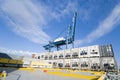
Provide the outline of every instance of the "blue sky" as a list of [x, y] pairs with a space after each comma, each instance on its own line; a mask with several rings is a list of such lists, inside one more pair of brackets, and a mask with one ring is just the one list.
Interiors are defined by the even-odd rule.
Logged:
[[[99, 44], [98, 45], [112, 44], [115, 54], [115, 56], [120, 65], [120, 44], [119, 46], [120, 40], [120, 36], [119, 38], [120, 30], [120, 0], [0, 0], [0, 50], [2, 51], [13, 52], [17, 54], [19, 53], [19, 55], [25, 53], [24, 55], [29, 55], [33, 53], [34, 52], [38, 53], [44, 51], [44, 48], [42, 46], [55, 39], [68, 25], [72, 23], [72, 19], [74, 11], [75, 10], [77, 10], [78, 14], [77, 18], [77, 22], [75, 38], [75, 47], [79, 47], [93, 45]], [[62, 35], [60, 35], [64, 37], [66, 35], [67, 29], [66, 29]]]

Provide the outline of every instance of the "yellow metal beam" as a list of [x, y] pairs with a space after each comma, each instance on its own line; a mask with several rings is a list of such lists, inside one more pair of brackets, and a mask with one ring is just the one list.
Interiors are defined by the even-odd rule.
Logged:
[[91, 76], [79, 74], [67, 73], [55, 71], [54, 72], [50, 71], [52, 72], [48, 71], [47, 74], [51, 74], [56, 75], [69, 77], [77, 78], [90, 80], [96, 80], [100, 77], [95, 76]]

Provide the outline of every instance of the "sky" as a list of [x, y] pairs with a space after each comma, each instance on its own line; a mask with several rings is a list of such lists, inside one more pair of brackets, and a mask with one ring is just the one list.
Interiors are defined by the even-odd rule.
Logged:
[[75, 10], [76, 12], [77, 10], [77, 20], [76, 24], [75, 41], [75, 47], [89, 46], [94, 45], [101, 45], [112, 44], [116, 60], [120, 65], [120, 36], [119, 38], [120, 30], [120, 0], [0, 0], [0, 50], [1, 52], [5, 52], [5, 51], [12, 54], [23, 55], [30, 55], [33, 53], [38, 53], [45, 52], [44, 48], [42, 47], [47, 44], [48, 44], [48, 41], [54, 41], [56, 38], [61, 37], [65, 37], [67, 32], [67, 27], [72, 24], [72, 18]]

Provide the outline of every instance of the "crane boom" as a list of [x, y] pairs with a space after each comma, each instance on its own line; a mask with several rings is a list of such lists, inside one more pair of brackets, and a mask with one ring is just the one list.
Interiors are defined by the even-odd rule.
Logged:
[[[48, 42], [50, 43], [42, 47], [46, 48], [44, 49], [47, 50], [51, 51], [52, 46], [53, 47], [56, 47], [58, 51], [60, 48], [60, 46], [65, 45], [66, 45], [66, 48], [69, 48], [67, 47], [69, 43], [70, 44], [73, 44], [73, 48], [74, 46], [74, 42], [75, 34], [76, 24], [77, 12], [74, 12], [74, 16], [72, 20], [72, 25], [68, 26], [67, 38], [66, 36], [66, 38], [62, 37], [63, 38], [58, 38], [52, 42]], [[59, 48], [59, 49], [58, 50], [58, 48]]]
[[74, 13], [74, 14], [72, 27], [73, 27], [72, 31], [73, 29], [73, 36], [72, 34], [73, 42], [75, 37], [76, 24], [77, 12]]

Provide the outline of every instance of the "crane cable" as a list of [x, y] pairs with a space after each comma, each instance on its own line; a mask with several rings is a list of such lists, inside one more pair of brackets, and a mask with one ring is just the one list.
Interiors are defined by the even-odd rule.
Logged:
[[64, 33], [68, 27], [65, 27], [59, 35], [54, 38], [54, 40], [59, 37], [60, 37], [60, 35]]

